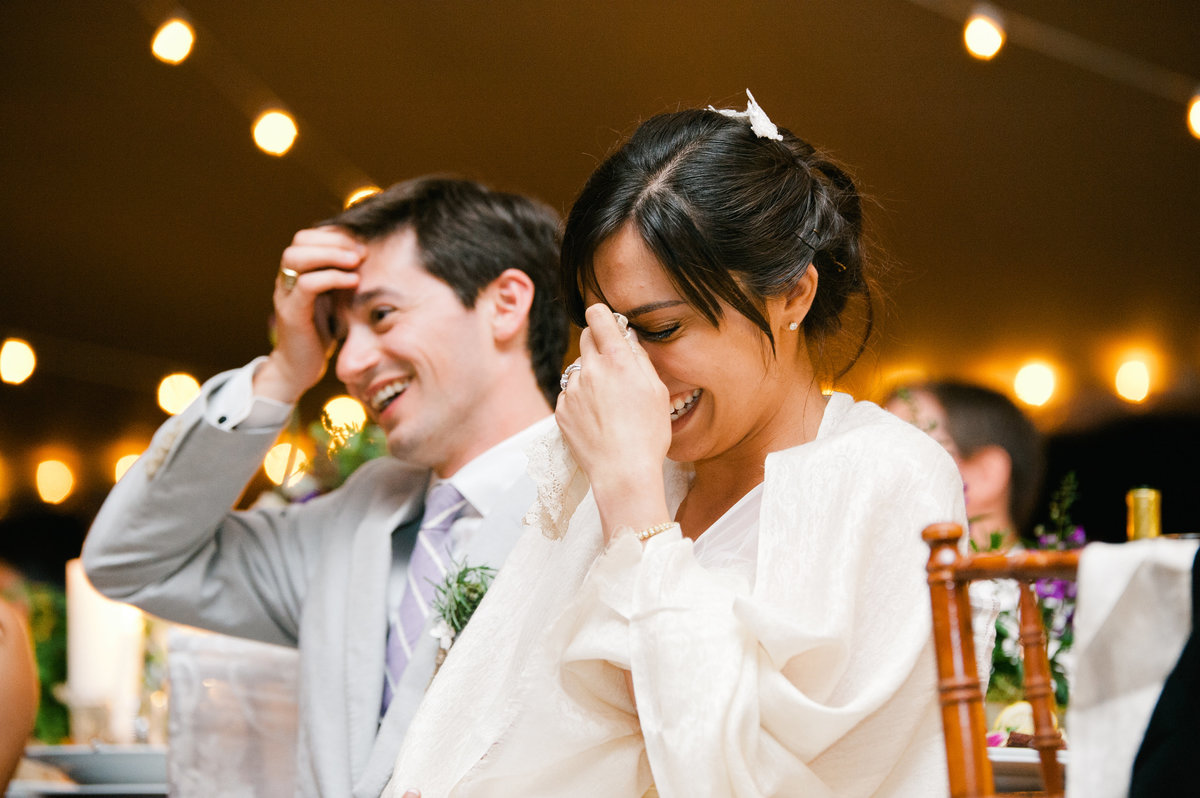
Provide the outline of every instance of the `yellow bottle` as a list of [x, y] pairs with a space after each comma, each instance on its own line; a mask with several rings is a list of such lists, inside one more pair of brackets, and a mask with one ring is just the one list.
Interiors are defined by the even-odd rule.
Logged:
[[1129, 540], [1157, 537], [1161, 534], [1161, 493], [1157, 489], [1141, 486], [1128, 491], [1126, 498], [1127, 508], [1127, 535]]

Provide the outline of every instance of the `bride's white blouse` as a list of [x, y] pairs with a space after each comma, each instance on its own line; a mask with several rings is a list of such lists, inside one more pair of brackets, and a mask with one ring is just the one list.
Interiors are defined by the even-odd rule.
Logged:
[[[768, 456], [765, 481], [694, 544], [672, 530], [641, 544], [628, 535], [603, 548], [597, 508], [589, 493], [572, 517], [566, 535], [557, 541], [529, 528], [437, 676], [410, 728], [386, 796], [417, 787], [424, 796], [583, 796], [640, 798], [653, 784], [664, 798], [704, 796], [939, 796], [947, 792], [925, 571], [924, 525], [938, 521], [965, 523], [961, 480], [950, 456], [928, 436], [871, 404], [836, 393], [829, 400], [815, 441]], [[671, 509], [676, 508], [689, 487], [690, 469], [668, 462], [664, 470]], [[632, 672], [636, 707], [626, 688], [623, 670]]]

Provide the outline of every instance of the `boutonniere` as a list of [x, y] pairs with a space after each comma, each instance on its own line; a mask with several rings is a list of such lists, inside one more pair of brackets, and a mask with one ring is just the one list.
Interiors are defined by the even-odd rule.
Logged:
[[469, 566], [465, 562], [461, 565], [453, 564], [443, 583], [435, 587], [435, 594], [432, 604], [433, 611], [438, 615], [430, 633], [440, 641], [436, 661], [436, 668], [440, 667], [455, 639], [465, 627], [482, 600], [496, 573], [494, 568], [487, 566]]

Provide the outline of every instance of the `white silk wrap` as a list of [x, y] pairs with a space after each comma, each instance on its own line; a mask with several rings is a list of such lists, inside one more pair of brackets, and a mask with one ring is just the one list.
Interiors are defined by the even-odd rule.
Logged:
[[[706, 796], [939, 796], [947, 793], [932, 642], [922, 527], [937, 521], [965, 522], [961, 481], [952, 460], [933, 440], [871, 404], [833, 394], [815, 441], [767, 456], [754, 585], [731, 573], [706, 569], [696, 562], [691, 541], [670, 530], [641, 545], [629, 535], [603, 549], [597, 506], [587, 492], [560, 540], [529, 527], [446, 661], [410, 727], [385, 797], [420, 788], [423, 796], [582, 796], [638, 798], [654, 787], [663, 798]], [[664, 467], [669, 506], [675, 509], [690, 485], [689, 468], [669, 462]], [[636, 707], [625, 686], [625, 670], [632, 672]], [[528, 518], [554, 518], [554, 509], [543, 507]], [[542, 496], [571, 494], [560, 485]]]

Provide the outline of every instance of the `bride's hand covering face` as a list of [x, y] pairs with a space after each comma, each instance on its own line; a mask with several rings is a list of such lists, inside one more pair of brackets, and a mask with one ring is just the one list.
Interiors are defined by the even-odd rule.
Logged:
[[[661, 467], [671, 439], [670, 418], [671, 410], [666, 389], [640, 345], [626, 338], [609, 308], [597, 303], [586, 310], [587, 327], [580, 338], [580, 370], [570, 377], [568, 388], [559, 395], [556, 418], [564, 437], [597, 494], [627, 495], [628, 491], [649, 483], [661, 482]], [[643, 522], [631, 517], [614, 520], [631, 526]], [[653, 515], [655, 507], [645, 510]]]

